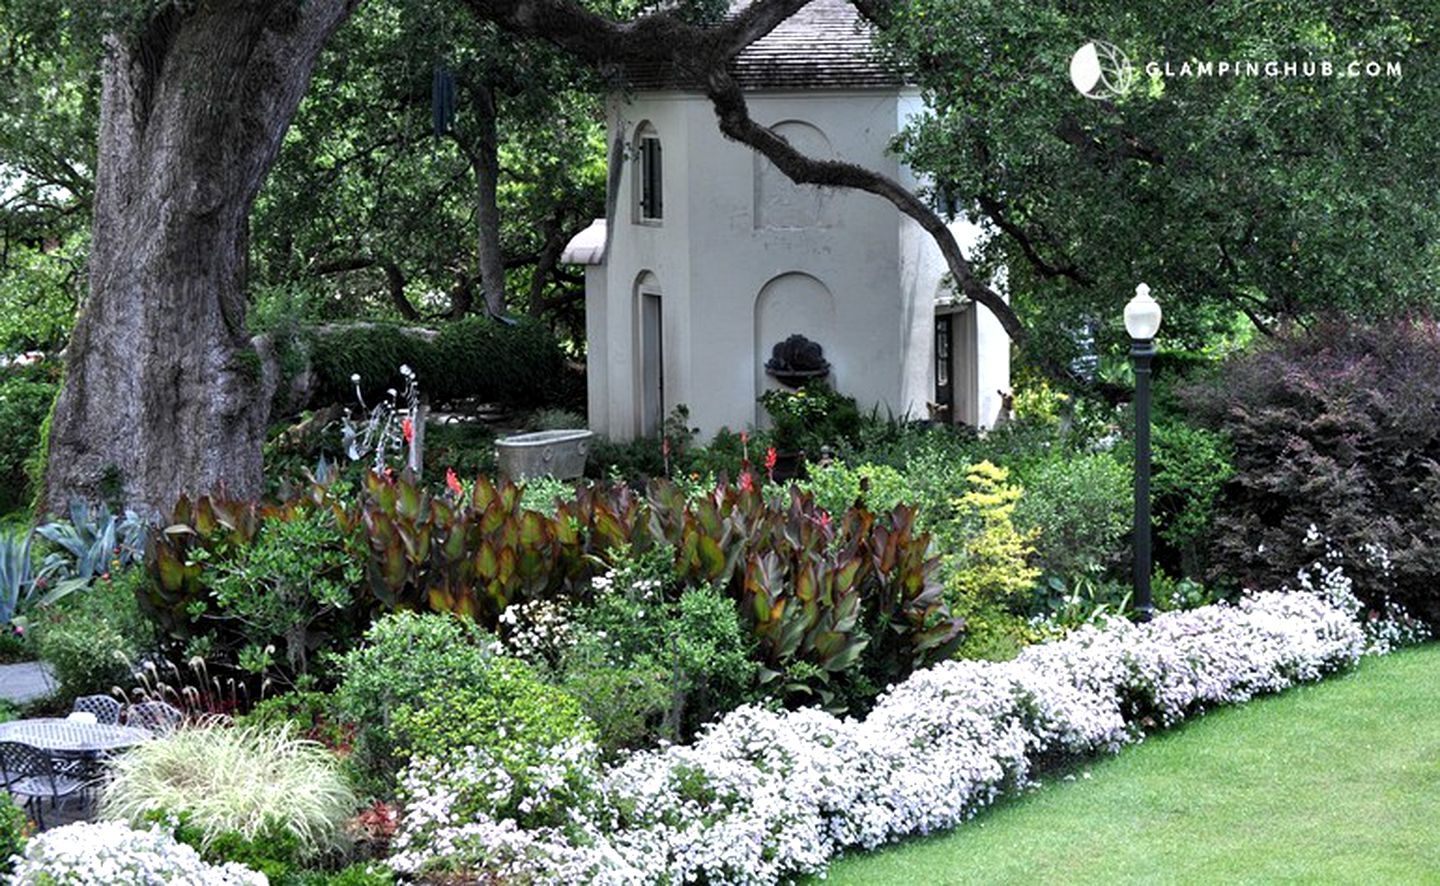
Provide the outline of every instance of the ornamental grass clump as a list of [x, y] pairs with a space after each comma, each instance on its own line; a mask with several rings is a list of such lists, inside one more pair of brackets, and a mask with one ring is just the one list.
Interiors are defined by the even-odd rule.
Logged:
[[110, 780], [101, 796], [101, 817], [139, 827], [159, 814], [177, 814], [200, 833], [200, 850], [205, 851], [215, 839], [230, 833], [252, 840], [276, 827], [295, 837], [299, 859], [311, 859], [344, 845], [346, 820], [360, 807], [357, 797], [341, 775], [336, 758], [319, 743], [293, 737], [288, 729], [234, 728], [215, 724], [179, 731], [131, 749], [110, 764]]

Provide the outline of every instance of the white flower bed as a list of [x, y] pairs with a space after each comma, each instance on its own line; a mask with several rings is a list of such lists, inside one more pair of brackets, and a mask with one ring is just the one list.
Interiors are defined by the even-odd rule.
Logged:
[[180, 886], [269, 886], [266, 876], [238, 864], [215, 866], [204, 862], [192, 847], [179, 843], [157, 826], [138, 832], [115, 822], [72, 824], [43, 832], [29, 842], [9, 881], [14, 886]]
[[463, 766], [417, 762], [402, 779], [410, 799], [391, 861], [396, 871], [487, 870], [528, 882], [555, 884], [675, 884], [688, 882], [768, 884], [822, 871], [839, 852], [957, 825], [1005, 793], [1026, 784], [1036, 763], [1119, 749], [1152, 725], [1171, 725], [1204, 706], [1235, 702], [1311, 680], [1359, 659], [1366, 637], [1350, 614], [1312, 593], [1255, 594], [1240, 603], [1162, 614], [1146, 626], [1117, 621], [1028, 649], [1014, 662], [949, 661], [917, 674], [884, 694], [865, 721], [843, 720], [813, 709], [784, 713], [746, 706], [724, 717], [692, 745], [638, 753], [608, 771], [598, 766], [592, 746], [565, 745], [539, 770], [506, 774], [496, 761], [477, 751]]

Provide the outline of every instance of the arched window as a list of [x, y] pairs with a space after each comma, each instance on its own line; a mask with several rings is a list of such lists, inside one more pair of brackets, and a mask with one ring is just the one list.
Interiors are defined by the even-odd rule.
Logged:
[[663, 218], [663, 186], [661, 142], [657, 132], [649, 122], [643, 122], [637, 127], [634, 146], [635, 180], [636, 201], [634, 218], [638, 223], [659, 223]]

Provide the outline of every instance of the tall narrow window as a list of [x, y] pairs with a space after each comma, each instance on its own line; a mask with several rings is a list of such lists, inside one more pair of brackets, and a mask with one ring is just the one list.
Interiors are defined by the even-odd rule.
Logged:
[[663, 186], [661, 142], [657, 133], [647, 124], [642, 124], [637, 133], [636, 145], [637, 183], [637, 220], [643, 222], [659, 222], [663, 217]]
[[935, 320], [935, 402], [937, 409], [942, 410], [946, 421], [954, 421], [950, 413], [954, 410], [954, 388], [952, 378], [954, 366], [952, 352], [952, 319], [949, 314], [937, 316]]

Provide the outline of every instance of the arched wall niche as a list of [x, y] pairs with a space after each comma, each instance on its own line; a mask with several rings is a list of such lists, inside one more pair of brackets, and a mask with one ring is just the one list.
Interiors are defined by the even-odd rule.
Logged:
[[[775, 276], [762, 287], [756, 297], [754, 311], [755, 346], [754, 389], [757, 398], [765, 391], [779, 385], [765, 372], [765, 363], [770, 358], [773, 346], [794, 334], [800, 334], [820, 344], [832, 366], [831, 380], [834, 385], [843, 368], [843, 356], [837, 349], [835, 298], [829, 288], [816, 277], [800, 272], [791, 272]], [[762, 427], [769, 426], [769, 419], [763, 407], [756, 403], [756, 425]]]
[[[834, 227], [835, 222], [833, 207], [835, 193], [830, 189], [794, 183], [768, 160], [757, 152], [754, 156], [754, 228], [778, 230]], [[797, 120], [786, 120], [770, 126], [771, 130], [786, 140], [792, 147], [808, 156], [820, 159], [835, 159], [836, 155], [830, 140], [822, 130], [810, 123]]]

